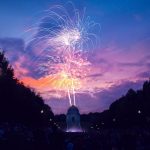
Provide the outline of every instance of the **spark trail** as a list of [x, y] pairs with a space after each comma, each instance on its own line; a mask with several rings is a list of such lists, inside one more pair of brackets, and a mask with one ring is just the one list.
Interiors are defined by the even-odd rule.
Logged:
[[38, 69], [40, 73], [46, 76], [53, 76], [53, 79], [57, 79], [60, 81], [55, 83], [56, 91], [65, 91], [68, 96], [69, 101], [70, 105], [76, 105], [76, 99], [75, 94], [80, 91], [80, 87], [82, 86], [82, 81], [90, 70], [89, 69], [91, 64], [88, 60], [88, 56], [89, 52], [93, 48], [97, 41], [97, 37], [95, 33], [97, 26], [99, 29], [99, 25], [93, 21], [91, 21], [89, 17], [85, 17], [85, 9], [82, 13], [76, 9], [72, 3], [68, 3], [72, 11], [69, 11], [62, 6], [55, 6], [45, 11], [45, 15], [44, 16], [39, 24], [38, 28], [34, 28], [39, 31], [34, 35], [34, 37], [31, 42], [37, 47], [41, 48], [38, 58], [35, 59], [36, 62], [37, 60], [39, 65]]

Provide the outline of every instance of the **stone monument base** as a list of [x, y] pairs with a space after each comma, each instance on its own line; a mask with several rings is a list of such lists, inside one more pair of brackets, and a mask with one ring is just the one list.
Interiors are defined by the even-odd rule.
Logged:
[[80, 125], [80, 114], [78, 108], [75, 106], [73, 105], [70, 107], [69, 108], [66, 115], [67, 130], [67, 132], [82, 132], [82, 129]]

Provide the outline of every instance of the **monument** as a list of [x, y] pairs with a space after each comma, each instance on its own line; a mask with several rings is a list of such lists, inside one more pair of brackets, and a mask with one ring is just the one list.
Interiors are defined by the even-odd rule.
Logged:
[[78, 108], [76, 106], [72, 105], [73, 106], [70, 106], [67, 112], [66, 118], [67, 128], [67, 132], [82, 132], [82, 130], [80, 124], [80, 114]]

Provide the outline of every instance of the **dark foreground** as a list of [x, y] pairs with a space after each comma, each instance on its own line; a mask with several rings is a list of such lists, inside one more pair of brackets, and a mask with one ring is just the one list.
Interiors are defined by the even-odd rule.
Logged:
[[108, 129], [97, 131], [86, 132], [78, 133], [68, 133], [60, 131], [56, 129], [48, 128], [31, 128], [23, 126], [19, 124], [10, 124], [4, 123], [0, 125], [0, 150], [5, 150], [9, 149], [18, 150], [150, 150], [150, 131], [149, 129], [137, 128], [135, 127], [131, 129]]

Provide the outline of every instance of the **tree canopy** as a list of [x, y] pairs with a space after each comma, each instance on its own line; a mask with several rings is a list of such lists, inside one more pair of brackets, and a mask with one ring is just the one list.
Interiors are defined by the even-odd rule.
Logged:
[[54, 115], [51, 109], [48, 105], [44, 104], [43, 99], [37, 94], [34, 91], [27, 87], [17, 79], [15, 78], [13, 69], [6, 58], [4, 52], [0, 52], [0, 121], [15, 122], [20, 122], [28, 125], [35, 126], [47, 126], [52, 125], [54, 117]]
[[130, 127], [141, 126], [148, 127], [150, 124], [150, 80], [144, 82], [143, 87], [141, 90], [134, 91], [133, 89], [129, 89], [127, 93], [123, 96], [119, 98], [119, 99], [115, 101], [110, 105], [109, 109], [97, 115], [98, 117], [93, 121], [93, 125], [96, 125], [103, 128], [113, 127]]

